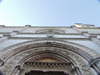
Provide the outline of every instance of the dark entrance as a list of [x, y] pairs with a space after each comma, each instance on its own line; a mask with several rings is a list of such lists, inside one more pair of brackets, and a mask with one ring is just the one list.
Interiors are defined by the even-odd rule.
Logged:
[[24, 74], [27, 75], [70, 75], [68, 74], [67, 74], [62, 71], [40, 71], [32, 70], [29, 72]]

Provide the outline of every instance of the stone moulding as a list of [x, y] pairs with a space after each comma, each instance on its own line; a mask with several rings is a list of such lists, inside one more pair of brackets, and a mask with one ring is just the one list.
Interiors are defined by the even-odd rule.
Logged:
[[[82, 73], [85, 75], [87, 74], [89, 75], [93, 75], [91, 71], [87, 65], [85, 64], [84, 63], [80, 58], [82, 58], [82, 57], [88, 61], [89, 61], [94, 58], [99, 57], [99, 54], [96, 53], [92, 50], [84, 46], [79, 45], [74, 43], [56, 40], [36, 40], [34, 41], [29, 41], [14, 45], [9, 47], [2, 50], [2, 52], [0, 52], [0, 58], [6, 62], [7, 61], [6, 65], [5, 63], [3, 70], [2, 68], [3, 73], [7, 73], [5, 74], [9, 73], [9, 75], [14, 68], [14, 65], [15, 67], [18, 63], [18, 65], [22, 65], [25, 61], [27, 58], [28, 57], [29, 57], [28, 59], [30, 58], [31, 54], [30, 53], [37, 51], [38, 52], [43, 51], [47, 51], [48, 49], [49, 46], [50, 47], [58, 48], [61, 50], [51, 49], [53, 48], [49, 49], [53, 52], [55, 51], [59, 51], [60, 54], [61, 52], [62, 56], [66, 51], [68, 54], [65, 55], [67, 55], [73, 59], [76, 59], [74, 60], [79, 62], [78, 67], [80, 66], [81, 70], [82, 69]], [[34, 50], [34, 49], [36, 48], [40, 48], [42, 47], [47, 47], [47, 48], [43, 49]], [[33, 49], [33, 50], [35, 51], [32, 51], [28, 49]], [[73, 55], [76, 54], [79, 56], [77, 56]], [[86, 74], [83, 73], [84, 72], [86, 72]], [[11, 73], [13, 73], [16, 71], [14, 70], [15, 71]], [[29, 51], [29, 54], [26, 54], [28, 53]], [[8, 59], [13, 59], [11, 60], [10, 60]], [[24, 51], [26, 52], [25, 54]], [[24, 54], [19, 54], [22, 53]], [[26, 56], [29, 55], [30, 55], [30, 56]], [[62, 50], [63, 48], [64, 50]], [[63, 51], [65, 50], [65, 52]], [[58, 52], [55, 52], [57, 53], [58, 53]], [[74, 54], [72, 54], [73, 52]], [[17, 55], [17, 59], [16, 57]], [[13, 60], [14, 60], [13, 62], [12, 60]], [[16, 61], [15, 63], [15, 59]], [[77, 66], [76, 64], [75, 66]], [[69, 53], [68, 52], [69, 50]], [[13, 58], [14, 56], [14, 59]]]
[[97, 52], [93, 51], [93, 50], [81, 45], [69, 42], [65, 41], [50, 40], [37, 40], [35, 41], [29, 41], [17, 44], [6, 48], [2, 50], [1, 50], [0, 54], [0, 58], [5, 60], [9, 59], [9, 58], [17, 53], [22, 51], [25, 50], [32, 48], [41, 47], [48, 46], [46, 47], [50, 46], [53, 47], [57, 47], [67, 49], [71, 51], [75, 52], [82, 56], [89, 61], [90, 60], [94, 58], [100, 57], [100, 56]]
[[87, 65], [84, 61], [82, 57], [79, 57], [81, 56], [73, 52], [69, 51], [65, 49], [58, 48], [52, 47], [54, 48], [48, 47], [43, 47], [45, 48], [41, 47], [43, 48], [39, 47], [41, 48], [36, 48], [24, 51], [17, 54], [10, 58], [9, 62], [8, 62], [4, 68], [5, 69], [2, 69], [3, 72], [7, 74], [10, 73], [12, 73], [9, 75], [13, 75], [14, 74], [15, 75], [15, 71], [16, 71], [14, 68], [14, 66], [20, 65], [20, 67], [22, 67], [24, 63], [25, 62], [26, 62], [31, 59], [38, 56], [39, 54], [41, 58], [41, 54], [46, 54], [47, 53], [57, 55], [67, 59], [72, 62], [75, 67], [79, 67], [79, 69], [81, 69], [83, 75], [89, 74], [87, 75], [93, 75], [93, 74], [90, 69], [88, 65], [87, 67]]

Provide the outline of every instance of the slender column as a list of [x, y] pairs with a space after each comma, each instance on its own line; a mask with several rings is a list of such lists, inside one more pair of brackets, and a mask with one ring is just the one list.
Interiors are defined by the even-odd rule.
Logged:
[[18, 67], [17, 65], [11, 75], [19, 75], [19, 74], [22, 69], [20, 65], [18, 65]]
[[0, 67], [4, 65], [4, 62], [1, 58], [0, 61]]
[[100, 71], [100, 60], [96, 62], [96, 65]]
[[73, 73], [73, 71], [75, 75], [82, 75], [78, 67], [74, 67], [73, 65], [73, 68], [71, 72]]
[[78, 67], [75, 67], [75, 69], [78, 75], [82, 75]]
[[95, 69], [94, 70], [98, 73], [96, 74], [100, 75], [100, 71], [96, 66], [94, 63], [91, 67]]
[[89, 63], [92, 68], [99, 74], [97, 75], [100, 75], [100, 64], [97, 63], [100, 61], [100, 57], [97, 58], [93, 59], [89, 62]]

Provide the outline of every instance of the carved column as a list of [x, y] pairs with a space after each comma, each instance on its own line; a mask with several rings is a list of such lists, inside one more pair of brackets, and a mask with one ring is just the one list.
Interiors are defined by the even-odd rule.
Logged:
[[96, 62], [96, 65], [100, 71], [100, 60]]
[[1, 58], [0, 61], [0, 67], [4, 65], [4, 62]]
[[96, 66], [94, 63], [91, 67], [96, 71], [98, 75], [100, 75], [100, 71]]
[[[93, 59], [89, 62], [89, 63], [92, 68], [99, 74], [97, 75], [100, 75], [100, 64], [99, 59], [100, 61], [100, 57], [97, 58]], [[99, 64], [97, 63], [99, 62]]]
[[72, 71], [70, 71], [76, 75], [82, 75], [80, 70], [79, 67], [73, 67]]
[[11, 75], [19, 75], [20, 71], [22, 70], [20, 65], [17, 65]]
[[78, 75], [82, 75], [78, 67], [75, 67], [75, 69]]

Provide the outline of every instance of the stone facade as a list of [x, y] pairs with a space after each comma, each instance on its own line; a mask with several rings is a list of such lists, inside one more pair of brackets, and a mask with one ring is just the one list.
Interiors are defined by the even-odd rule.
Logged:
[[67, 75], [100, 75], [100, 33], [100, 28], [93, 25], [86, 25], [79, 23], [75, 23], [73, 26], [69, 27], [33, 27], [30, 25], [25, 25], [25, 27], [20, 27], [22, 26], [17, 27], [0, 25], [0, 75], [26, 75], [31, 72], [36, 71], [41, 71], [46, 72], [48, 71], [53, 72], [58, 72], [62, 71], [63, 74], [63, 72]]

